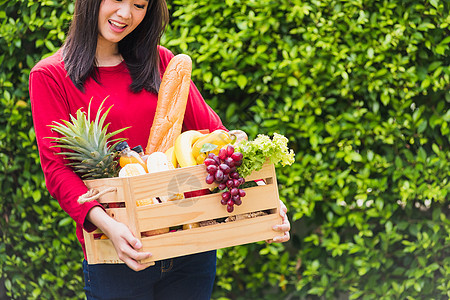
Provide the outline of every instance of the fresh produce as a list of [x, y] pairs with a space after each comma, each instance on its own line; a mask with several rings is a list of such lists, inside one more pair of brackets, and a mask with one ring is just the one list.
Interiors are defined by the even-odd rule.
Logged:
[[174, 142], [181, 132], [186, 107], [190, 84], [192, 65], [191, 59], [188, 55], [180, 54], [172, 58], [167, 67], [164, 73], [158, 94], [158, 102], [145, 153], [150, 154], [157, 151], [165, 152], [168, 149], [173, 146]]
[[152, 173], [167, 170], [174, 169], [172, 163], [168, 161], [166, 154], [162, 152], [152, 152], [147, 159], [147, 165], [148, 173]]
[[176, 156], [176, 158], [180, 167], [184, 167], [193, 166], [197, 164], [194, 156], [192, 152], [192, 147], [197, 140], [204, 135], [198, 131], [193, 130], [189, 130], [184, 132], [179, 135], [175, 141], [174, 151]]
[[[174, 168], [172, 164], [168, 159], [165, 153], [159, 152], [155, 152], [151, 154], [150, 154], [147, 160], [147, 165], [148, 173], [153, 173], [157, 172], [170, 170], [174, 169]], [[175, 200], [183, 199], [184, 197], [183, 193], [173, 193], [164, 196], [160, 196], [159, 198], [161, 202], [165, 202]]]
[[218, 183], [218, 188], [223, 191], [222, 195], [221, 204], [227, 206], [227, 210], [230, 214], [234, 209], [234, 205], [242, 205], [242, 199], [246, 194], [244, 190], [239, 188], [246, 180], [237, 172], [237, 167], [241, 165], [243, 157], [242, 153], [236, 152], [232, 145], [229, 145], [225, 148], [220, 149], [219, 154], [210, 153], [204, 162], [208, 174], [206, 178], [206, 183], [211, 184], [215, 182]]
[[206, 153], [202, 152], [202, 148], [207, 144], [209, 144], [212, 150], [207, 152], [212, 153], [218, 155], [220, 149], [224, 146], [231, 143], [232, 141], [231, 137], [229, 133], [223, 130], [217, 130], [205, 135], [196, 141], [192, 148], [192, 153], [198, 165], [202, 163], [206, 157]]
[[125, 177], [136, 176], [146, 174], [146, 172], [143, 166], [137, 163], [130, 163], [132, 164], [127, 164], [119, 170], [119, 177]]
[[70, 116], [71, 122], [62, 119], [62, 123], [54, 122], [54, 125], [49, 125], [54, 131], [62, 135], [62, 137], [51, 137], [57, 145], [53, 146], [71, 151], [63, 151], [56, 154], [67, 156], [65, 158], [71, 161], [68, 164], [84, 179], [92, 179], [114, 177], [118, 175], [119, 169], [117, 165], [115, 146], [126, 139], [119, 139], [109, 140], [114, 136], [126, 130], [128, 128], [123, 128], [111, 133], [107, 133], [108, 124], [104, 125], [105, 120], [112, 106], [110, 107], [102, 114], [104, 100], [98, 110], [95, 119], [91, 121], [91, 102], [89, 105], [87, 115], [81, 108], [77, 110], [76, 117]]
[[268, 135], [259, 134], [253, 141], [243, 141], [236, 146], [236, 150], [242, 153], [244, 157], [243, 163], [238, 168], [238, 172], [244, 177], [248, 176], [251, 172], [260, 170], [262, 166], [267, 160], [276, 165], [279, 163], [284, 166], [293, 164], [295, 155], [292, 149], [289, 149], [287, 145], [288, 139], [284, 136], [275, 132], [272, 139]]
[[171, 146], [165, 153], [165, 154], [167, 157], [167, 158], [172, 164], [174, 168], [177, 168], [178, 164], [175, 153], [174, 148], [174, 146]]
[[294, 161], [294, 155], [293, 150], [289, 150], [287, 146], [288, 139], [282, 135], [275, 133], [272, 141], [267, 135], [258, 135], [256, 139], [252, 141], [248, 141], [245, 133], [241, 131], [235, 131], [231, 133], [235, 138], [233, 138], [236, 149], [232, 145], [228, 145], [220, 149], [218, 155], [210, 153], [204, 162], [208, 174], [205, 179], [208, 184], [217, 183], [219, 190], [223, 191], [222, 194], [221, 204], [227, 206], [227, 210], [230, 214], [234, 209], [234, 205], [240, 205], [246, 194], [244, 190], [240, 188], [245, 181], [244, 177], [248, 176], [252, 171], [259, 170], [267, 160], [274, 164], [291, 165]]

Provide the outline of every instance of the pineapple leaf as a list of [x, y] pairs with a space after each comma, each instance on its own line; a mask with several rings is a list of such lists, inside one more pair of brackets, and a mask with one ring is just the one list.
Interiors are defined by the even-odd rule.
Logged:
[[[124, 138], [116, 139], [109, 141], [111, 137], [129, 128], [123, 128], [108, 134], [108, 128], [110, 123], [104, 124], [112, 106], [105, 110], [103, 106], [105, 102], [106, 97], [100, 105], [97, 111], [95, 118], [91, 118], [91, 111], [92, 98], [86, 114], [81, 108], [77, 110], [75, 116], [69, 115], [70, 121], [62, 120], [49, 125], [53, 131], [61, 135], [61, 137], [50, 137], [56, 145], [50, 147], [59, 147], [61, 151], [56, 154], [64, 155], [69, 161], [67, 164], [84, 179], [91, 179], [117, 176], [119, 170], [115, 159], [117, 155], [114, 151], [115, 146], [121, 141], [127, 140]], [[112, 143], [114, 147], [108, 147]]]

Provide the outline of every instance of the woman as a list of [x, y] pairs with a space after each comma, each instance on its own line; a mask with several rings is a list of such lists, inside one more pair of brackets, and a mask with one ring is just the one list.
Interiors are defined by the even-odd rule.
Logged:
[[[130, 145], [146, 145], [157, 104], [157, 94], [163, 73], [173, 54], [164, 48], [157, 45], [168, 21], [168, 11], [164, 0], [77, 0], [73, 20], [66, 40], [62, 48], [53, 55], [39, 62], [30, 73], [30, 94], [35, 128], [42, 166], [50, 194], [57, 199], [61, 206], [76, 222], [76, 232], [86, 258], [82, 229], [90, 232], [99, 227], [111, 240], [119, 257], [127, 265], [119, 264], [88, 265], [84, 260], [85, 287], [87, 299], [210, 299], [215, 275], [216, 251], [211, 251], [157, 262], [152, 268], [137, 261], [151, 257], [151, 253], [137, 252], [142, 246], [140, 242], [130, 231], [127, 226], [110, 218], [96, 201], [82, 204], [77, 203], [77, 198], [88, 190], [81, 180], [55, 151], [47, 137], [55, 136], [48, 126], [54, 121], [67, 120], [81, 107], [87, 108], [90, 101], [93, 111], [97, 110], [101, 102], [106, 98], [105, 107], [113, 106], [106, 120], [110, 124], [109, 131], [131, 126], [120, 136], [127, 138]], [[224, 128], [218, 116], [204, 101], [192, 82], [184, 119], [183, 130], [207, 129], [211, 131]], [[285, 235], [273, 239], [279, 242], [289, 240], [289, 222], [285, 214], [287, 209], [283, 206], [284, 224], [273, 229]]]

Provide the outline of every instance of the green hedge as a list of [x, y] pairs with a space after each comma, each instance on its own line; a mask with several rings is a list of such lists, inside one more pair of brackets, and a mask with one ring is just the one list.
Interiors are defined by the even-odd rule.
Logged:
[[[214, 299], [448, 299], [450, 287], [450, 127], [450, 54], [449, 3], [440, 0], [366, 1], [304, 1], [170, 0], [171, 25], [161, 43], [174, 52], [190, 54], [194, 62], [193, 78], [207, 100], [218, 112], [227, 127], [245, 129], [253, 138], [258, 133], [280, 132], [289, 138], [297, 160], [293, 167], [277, 169], [281, 196], [288, 206], [292, 227], [290, 242], [283, 244], [260, 243], [220, 250]], [[15, 299], [82, 299], [81, 251], [76, 241], [73, 224], [46, 191], [36, 148], [27, 89], [29, 69], [42, 57], [55, 50], [63, 42], [73, 9], [71, 1], [0, 1], [0, 183], [1, 187], [0, 214], [0, 272], [8, 297]]]

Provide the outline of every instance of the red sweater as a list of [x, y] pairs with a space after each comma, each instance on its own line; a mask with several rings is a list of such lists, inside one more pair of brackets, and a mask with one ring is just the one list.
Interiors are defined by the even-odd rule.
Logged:
[[[129, 89], [132, 80], [124, 62], [116, 66], [110, 67], [99, 67], [98, 83], [91, 79], [86, 80], [84, 93], [77, 89], [67, 75], [61, 55], [61, 49], [53, 55], [41, 61], [31, 70], [29, 86], [34, 124], [42, 168], [46, 179], [46, 185], [50, 193], [59, 203], [63, 210], [67, 212], [76, 222], [76, 234], [86, 256], [82, 228], [89, 232], [96, 229], [94, 225], [85, 219], [90, 208], [100, 205], [96, 201], [79, 205], [77, 201], [78, 197], [87, 191], [86, 186], [77, 174], [73, 172], [61, 155], [55, 155], [60, 149], [50, 147], [55, 144], [45, 137], [57, 136], [48, 126], [54, 121], [70, 120], [69, 114], [75, 116], [77, 110], [82, 107], [86, 112], [92, 98], [91, 112], [94, 116], [101, 102], [108, 97], [104, 104], [105, 109], [113, 105], [104, 124], [110, 123], [109, 132], [125, 127], [132, 126], [115, 137], [126, 137], [130, 146], [142, 145], [145, 149], [147, 143], [157, 104], [157, 95], [144, 90], [138, 93], [133, 93]], [[183, 130], [209, 129], [211, 131], [224, 128], [219, 117], [205, 102], [195, 85], [191, 83], [189, 95], [184, 119]], [[162, 75], [173, 55], [171, 52], [163, 47], [159, 47], [161, 65], [160, 70]]]

